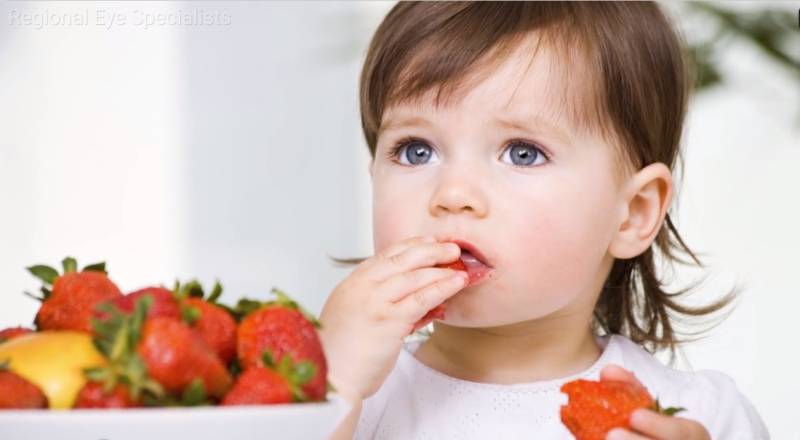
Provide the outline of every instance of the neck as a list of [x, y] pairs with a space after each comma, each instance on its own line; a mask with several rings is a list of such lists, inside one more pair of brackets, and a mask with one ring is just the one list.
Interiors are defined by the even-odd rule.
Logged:
[[560, 378], [581, 372], [591, 366], [600, 355], [601, 351], [589, 329], [568, 332], [564, 328], [579, 328], [575, 325], [565, 325], [564, 318], [544, 318], [500, 327], [484, 328], [463, 328], [451, 326], [438, 322], [434, 323], [435, 330], [429, 339], [423, 343], [415, 355], [423, 363], [452, 377], [475, 382], [506, 384], [533, 382]]

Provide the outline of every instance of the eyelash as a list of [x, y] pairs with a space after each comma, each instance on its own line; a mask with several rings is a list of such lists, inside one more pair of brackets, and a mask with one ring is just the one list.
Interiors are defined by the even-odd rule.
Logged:
[[[387, 154], [388, 159], [398, 164], [398, 156], [402, 149], [413, 143], [422, 143], [428, 145], [430, 145], [426, 140], [410, 136], [399, 140], [390, 150]], [[520, 139], [512, 139], [506, 143], [503, 152], [508, 148], [514, 145], [523, 145], [534, 149], [545, 158], [546, 162], [550, 162], [550, 156], [539, 146], [533, 143]], [[519, 168], [534, 168], [542, 165], [530, 166], [512, 165]], [[416, 165], [411, 165], [399, 164], [405, 166], [414, 166]]]

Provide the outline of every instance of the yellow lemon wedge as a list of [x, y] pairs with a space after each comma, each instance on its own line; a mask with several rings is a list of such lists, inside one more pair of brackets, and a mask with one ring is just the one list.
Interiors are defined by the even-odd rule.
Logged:
[[78, 393], [87, 380], [82, 371], [86, 368], [105, 366], [106, 360], [93, 345], [91, 335], [82, 332], [70, 331], [44, 331], [14, 338], [0, 345], [0, 362], [9, 361], [9, 369], [39, 387], [48, 399], [50, 409], [68, 409], [72, 407]]

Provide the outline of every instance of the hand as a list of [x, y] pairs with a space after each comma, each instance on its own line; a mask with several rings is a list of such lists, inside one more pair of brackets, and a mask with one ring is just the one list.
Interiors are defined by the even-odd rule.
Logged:
[[[710, 435], [703, 425], [696, 421], [675, 416], [669, 416], [645, 409], [639, 409], [630, 416], [630, 425], [634, 430], [629, 430], [621, 428], [615, 428], [607, 434], [606, 440], [644, 440], [648, 439], [663, 440], [711, 440]], [[625, 381], [643, 386], [632, 372], [615, 365], [610, 365], [603, 368], [600, 374], [602, 379]]]
[[431, 237], [416, 237], [395, 244], [363, 262], [333, 290], [320, 314], [321, 328], [319, 332], [328, 364], [330, 382], [342, 396], [351, 401], [360, 401], [374, 394], [380, 387], [395, 365], [405, 337], [411, 333], [415, 325], [430, 310], [444, 302], [468, 284], [465, 272], [433, 267], [454, 261], [460, 256], [460, 249], [455, 243], [440, 243]]

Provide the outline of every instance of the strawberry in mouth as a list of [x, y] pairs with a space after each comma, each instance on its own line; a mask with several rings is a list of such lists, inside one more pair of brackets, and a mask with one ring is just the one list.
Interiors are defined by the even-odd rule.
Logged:
[[[487, 276], [494, 269], [476, 247], [467, 242], [457, 240], [452, 242], [456, 244], [461, 248], [461, 254], [458, 260], [450, 263], [438, 265], [435, 267], [466, 271], [468, 275], [468, 282], [466, 287], [476, 284]], [[421, 319], [414, 325], [412, 333], [416, 331], [420, 328], [435, 320], [445, 319], [447, 301], [432, 309]]]
[[461, 248], [461, 254], [459, 259], [456, 263], [460, 262], [463, 266], [468, 274], [469, 278], [468, 286], [473, 285], [481, 280], [489, 274], [493, 268], [487, 261], [486, 257], [473, 245], [467, 242], [457, 240], [453, 242]]

